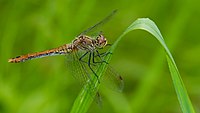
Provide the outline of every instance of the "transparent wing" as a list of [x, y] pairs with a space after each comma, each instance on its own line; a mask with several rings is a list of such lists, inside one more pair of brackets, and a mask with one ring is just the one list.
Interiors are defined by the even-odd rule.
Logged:
[[[103, 77], [103, 80], [102, 78], [101, 83], [103, 83], [107, 87], [115, 91], [121, 92], [123, 90], [124, 86], [124, 82], [122, 76], [116, 71], [108, 64], [106, 65], [108, 65]], [[108, 54], [108, 52], [104, 52], [101, 54], [100, 52], [99, 55], [95, 55], [94, 58], [96, 62], [102, 62], [100, 63], [95, 63], [93, 64], [97, 66], [94, 67], [98, 68], [102, 63], [107, 63], [105, 62], [104, 61], [105, 58]]]
[[104, 84], [113, 90], [118, 92], [122, 92], [122, 91], [124, 87], [124, 82], [122, 76], [116, 71], [108, 64], [107, 63], [108, 67], [103, 78], [103, 82], [106, 83]]
[[[85, 58], [86, 61], [84, 62], [79, 60], [79, 59], [84, 53], [85, 52], [77, 51], [66, 55], [67, 59], [66, 58], [67, 62], [67, 67], [68, 69], [72, 74], [76, 80], [80, 80], [79, 81], [82, 86], [89, 83], [91, 87], [88, 88], [90, 89], [84, 89], [90, 92], [92, 97], [93, 93], [96, 93], [95, 99], [97, 104], [101, 105], [101, 97], [99, 93], [100, 92], [93, 92], [93, 91], [95, 87], [95, 86], [92, 79], [94, 74], [92, 72], [89, 68], [87, 64], [87, 61], [88, 57]], [[95, 69], [96, 69], [96, 66], [91, 66]]]
[[75, 51], [67, 55], [66, 56], [67, 66], [68, 70], [69, 70], [76, 80], [79, 80], [79, 82], [81, 85], [85, 85], [87, 83], [92, 81], [91, 74], [90, 70], [88, 70], [88, 65], [87, 67], [86, 63], [80, 62], [79, 59], [82, 53], [83, 52], [79, 52]]
[[91, 27], [87, 29], [77, 36], [82, 35], [87, 35], [91, 36], [95, 35], [99, 35], [100, 32], [102, 32], [98, 29], [101, 27], [106, 23], [116, 14], [117, 10], [113, 10], [115, 11], [111, 11], [113, 12], [109, 14], [109, 15], [99, 22]]

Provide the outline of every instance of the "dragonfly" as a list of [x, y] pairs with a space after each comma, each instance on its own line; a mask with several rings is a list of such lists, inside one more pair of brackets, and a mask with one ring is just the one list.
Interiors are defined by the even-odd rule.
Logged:
[[104, 49], [105, 47], [110, 45], [105, 37], [102, 32], [99, 32], [96, 36], [92, 36], [86, 35], [94, 31], [98, 28], [104, 24], [115, 14], [117, 10], [114, 10], [114, 11], [102, 20], [96, 24], [79, 34], [71, 43], [67, 44], [65, 44], [56, 48], [51, 49], [39, 52], [31, 53], [23, 55], [22, 55], [9, 59], [8, 60], [9, 63], [18, 63], [23, 62], [34, 59], [39, 58], [50, 56], [61, 55], [66, 55], [68, 67], [72, 67], [71, 68], [73, 75], [77, 75], [75, 77], [79, 79], [84, 84], [86, 84], [89, 80], [92, 84], [92, 79], [91, 74], [93, 74], [97, 79], [100, 84], [99, 76], [96, 72], [97, 68], [103, 63], [109, 65], [107, 69], [106, 70], [107, 75], [114, 81], [114, 84], [117, 84], [118, 89], [121, 90], [123, 89], [123, 80], [121, 76], [104, 60], [105, 56], [106, 56], [113, 53], [107, 52], [102, 52], [101, 54], [100, 50]]

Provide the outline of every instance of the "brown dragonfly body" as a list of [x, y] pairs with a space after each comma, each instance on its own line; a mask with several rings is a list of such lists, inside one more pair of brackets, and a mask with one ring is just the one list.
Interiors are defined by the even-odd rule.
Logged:
[[84, 35], [80, 35], [79, 37], [74, 40], [73, 40], [71, 44], [66, 44], [53, 49], [47, 50], [40, 52], [32, 53], [24, 55], [18, 56], [14, 58], [9, 59], [8, 62], [13, 63], [17, 63], [22, 62], [33, 59], [38, 58], [40, 58], [48, 56], [61, 55], [65, 55], [72, 52], [82, 50], [87, 52], [93, 52], [97, 49], [99, 48], [103, 48], [107, 44], [106, 37], [105, 39], [103, 35], [96, 36], [98, 37], [95, 39], [91, 38], [88, 36]]

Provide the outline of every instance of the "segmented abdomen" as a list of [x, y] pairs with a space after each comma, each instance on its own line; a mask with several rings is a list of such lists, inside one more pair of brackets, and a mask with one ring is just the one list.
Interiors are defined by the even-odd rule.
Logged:
[[72, 44], [65, 44], [65, 45], [52, 49], [43, 51], [41, 52], [32, 53], [24, 55], [18, 56], [14, 58], [9, 59], [8, 62], [13, 63], [17, 63], [22, 62], [33, 59], [38, 58], [46, 57], [47, 56], [62, 55], [69, 53], [71, 53], [71, 52], [76, 49], [74, 49]]

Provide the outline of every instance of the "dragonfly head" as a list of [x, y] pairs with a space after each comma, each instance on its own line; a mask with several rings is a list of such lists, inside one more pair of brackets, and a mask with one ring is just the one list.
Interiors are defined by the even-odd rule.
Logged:
[[96, 42], [96, 47], [98, 48], [102, 48], [107, 45], [107, 41], [105, 37], [103, 35], [99, 35], [98, 37], [97, 35]]

